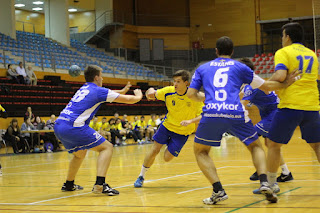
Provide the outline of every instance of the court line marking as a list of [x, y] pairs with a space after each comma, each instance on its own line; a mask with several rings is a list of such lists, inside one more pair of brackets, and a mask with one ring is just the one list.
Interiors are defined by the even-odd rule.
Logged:
[[[232, 210], [225, 212], [228, 213], [229, 213], [237, 211], [241, 209], [246, 208], [253, 205], [261, 202], [266, 200], [267, 199], [262, 199], [264, 200], [257, 201], [243, 206], [238, 208], [236, 208]], [[282, 194], [288, 193], [295, 190], [302, 188], [303, 187], [296, 187], [296, 188], [283, 192], [277, 195], [279, 196], [284, 195]]]

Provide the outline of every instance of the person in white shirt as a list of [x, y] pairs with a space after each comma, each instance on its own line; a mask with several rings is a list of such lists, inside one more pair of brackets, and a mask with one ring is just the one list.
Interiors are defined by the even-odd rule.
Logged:
[[29, 84], [30, 82], [30, 80], [27, 75], [25, 69], [22, 64], [22, 62], [19, 62], [19, 65], [16, 69], [16, 71], [18, 74], [23, 76], [26, 84]]
[[31, 66], [28, 66], [26, 70], [27, 77], [29, 78], [31, 86], [32, 85], [37, 85], [37, 78]]

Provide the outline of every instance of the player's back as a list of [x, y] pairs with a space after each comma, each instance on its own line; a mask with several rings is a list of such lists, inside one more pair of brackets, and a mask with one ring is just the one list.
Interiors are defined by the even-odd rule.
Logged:
[[196, 71], [192, 81], [191, 88], [201, 89], [199, 88], [202, 84], [205, 94], [205, 106], [203, 109], [204, 117], [222, 117], [234, 119], [244, 119], [244, 110], [240, 101], [239, 95], [241, 84], [250, 84], [253, 79], [253, 72], [250, 68], [243, 64], [239, 62], [232, 59], [226, 58], [218, 58], [199, 67]]
[[288, 108], [300, 110], [315, 111], [320, 110], [319, 103], [319, 93], [316, 80], [318, 79], [318, 60], [316, 54], [311, 50], [307, 48], [303, 45], [299, 43], [292, 43], [294, 44], [285, 47], [277, 51], [275, 55], [275, 64], [276, 70], [288, 70], [288, 73], [290, 73], [297, 68], [303, 71], [301, 79], [297, 81], [290, 86], [286, 88], [279, 91], [280, 103], [278, 107], [281, 108]]

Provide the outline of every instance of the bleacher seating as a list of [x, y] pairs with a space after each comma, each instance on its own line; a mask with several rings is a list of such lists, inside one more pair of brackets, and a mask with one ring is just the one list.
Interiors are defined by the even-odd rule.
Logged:
[[98, 65], [103, 68], [103, 73], [128, 75], [129, 78], [136, 75], [139, 76], [155, 78], [164, 78], [164, 76], [133, 62], [124, 61], [108, 55], [104, 52], [97, 50], [96, 48], [90, 47], [77, 41], [78, 40], [71, 39], [71, 46], [77, 50], [72, 50], [39, 34], [17, 31], [17, 40], [13, 39], [10, 37], [0, 33], [0, 48], [10, 52], [13, 57], [7, 55], [3, 56], [0, 52], [0, 63], [13, 64], [18, 64], [24, 56], [27, 63], [33, 63], [35, 66], [54, 69], [68, 69], [69, 66], [76, 63], [83, 71], [88, 64]]

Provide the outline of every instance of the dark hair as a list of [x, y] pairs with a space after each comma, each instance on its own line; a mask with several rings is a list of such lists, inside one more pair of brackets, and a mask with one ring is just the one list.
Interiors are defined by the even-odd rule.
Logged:
[[84, 74], [86, 82], [93, 82], [95, 77], [95, 76], [99, 76], [101, 71], [103, 70], [98, 66], [94, 65], [90, 65], [85, 69]]
[[21, 62], [20, 60], [19, 65], [23, 63]]
[[297, 22], [290, 22], [292, 23], [288, 23], [282, 26], [282, 31], [285, 31], [286, 35], [288, 35], [293, 43], [302, 43], [304, 38], [304, 30], [302, 26]]
[[141, 118], [146, 118], [143, 116], [141, 116]]
[[116, 121], [115, 120], [114, 118], [110, 118], [108, 122], [110, 125], [112, 121]]
[[239, 58], [239, 62], [240, 62], [246, 65], [252, 70], [254, 71], [255, 69], [254, 65], [250, 59], [245, 57], [244, 57], [240, 59]]
[[175, 77], [177, 77], [181, 76], [182, 80], [185, 81], [189, 81], [190, 77], [190, 75], [189, 71], [185, 70], [180, 70], [176, 71], [173, 75], [173, 79]]
[[106, 117], [101, 118], [104, 119], [106, 119]]
[[8, 69], [9, 69], [12, 64], [8, 64]]
[[[13, 118], [10, 123], [10, 127], [11, 125], [13, 128], [13, 123], [16, 122], [18, 123], [18, 120], [15, 118]], [[17, 125], [18, 130], [19, 128], [19, 126]]]
[[218, 54], [221, 55], [227, 55], [231, 56], [233, 52], [233, 44], [232, 40], [228, 37], [226, 36], [222, 36], [224, 37], [221, 37], [217, 40], [216, 45], [217, 51], [218, 49]]

